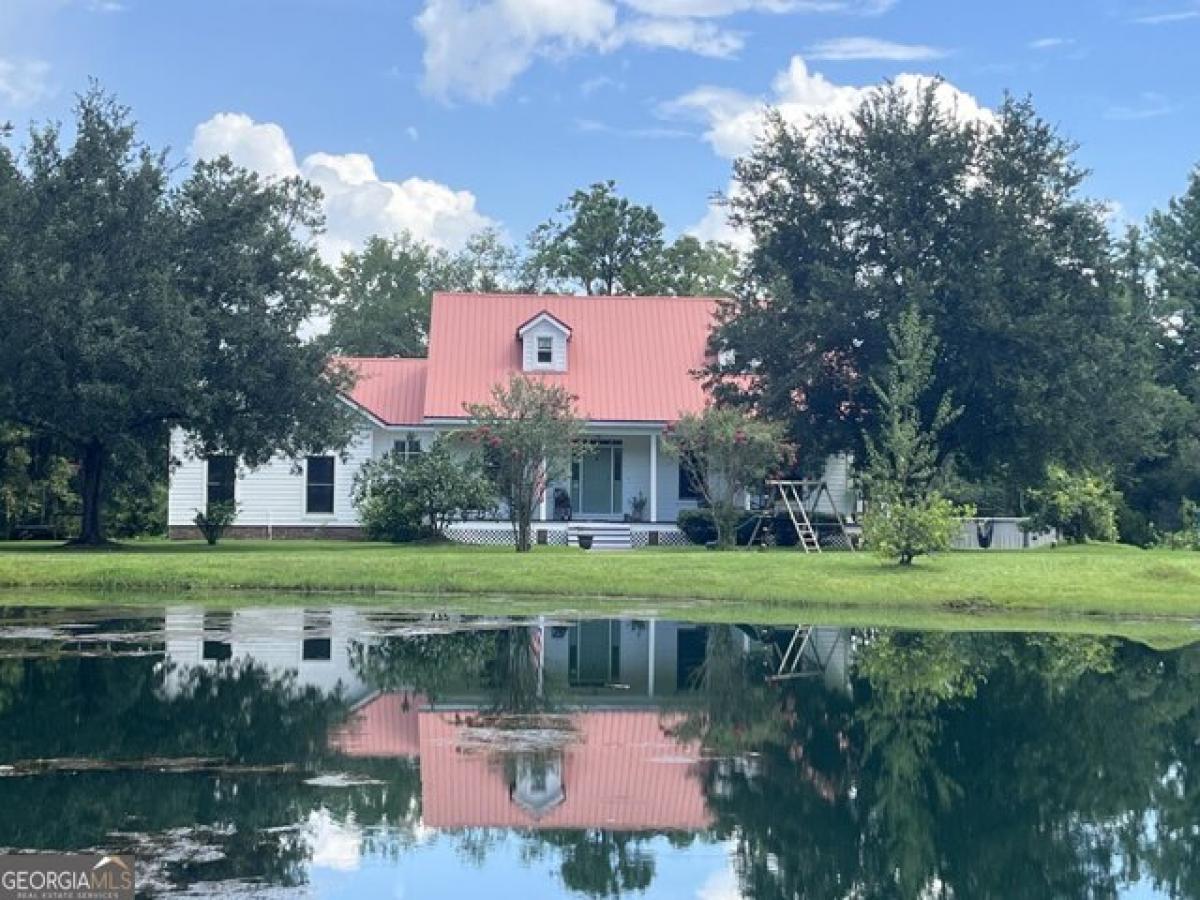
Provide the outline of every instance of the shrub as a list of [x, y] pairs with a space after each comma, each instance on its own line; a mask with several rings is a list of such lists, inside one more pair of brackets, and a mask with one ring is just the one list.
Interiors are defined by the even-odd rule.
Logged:
[[198, 510], [194, 519], [194, 523], [210, 546], [216, 545], [228, 527], [235, 521], [237, 514], [237, 504], [233, 502], [221, 502], [210, 504], [205, 512]]
[[1057, 528], [1065, 541], [1075, 543], [1091, 540], [1114, 542], [1117, 538], [1116, 510], [1122, 498], [1109, 477], [1085, 471], [1071, 472], [1061, 466], [1053, 465], [1048, 468], [1046, 480], [1042, 487], [1029, 492], [1028, 499], [1029, 517], [1024, 527], [1033, 532]]
[[372, 539], [400, 542], [432, 537], [444, 537], [446, 527], [458, 518], [485, 510], [494, 505], [494, 493], [476, 454], [457, 459], [450, 439], [440, 438], [423, 454], [406, 458], [391, 453], [365, 464], [356, 476], [353, 491], [353, 500], [366, 533]]
[[718, 546], [729, 547], [737, 543], [737, 531], [743, 515], [737, 504], [738, 498], [749, 490], [759, 488], [770, 471], [790, 458], [790, 448], [785, 444], [782, 431], [777, 425], [756, 419], [736, 410], [709, 407], [701, 415], [687, 414], [665, 433], [664, 447], [699, 488], [710, 509]]
[[[691, 543], [702, 545], [716, 544], [718, 539], [716, 523], [710, 508], [681, 510], [675, 522]], [[769, 523], [771, 539], [774, 546], [787, 547], [795, 546], [800, 542], [795, 528], [788, 514], [784, 513], [775, 516]], [[753, 513], [742, 513], [736, 521], [734, 528], [737, 546], [744, 546], [748, 544], [759, 517]], [[814, 517], [814, 526], [818, 523]]]
[[948, 549], [961, 517], [973, 515], [971, 507], [960, 507], [934, 491], [918, 499], [875, 502], [868, 510], [863, 519], [864, 539], [868, 547], [883, 557], [896, 560], [902, 565], [910, 565], [917, 556]]

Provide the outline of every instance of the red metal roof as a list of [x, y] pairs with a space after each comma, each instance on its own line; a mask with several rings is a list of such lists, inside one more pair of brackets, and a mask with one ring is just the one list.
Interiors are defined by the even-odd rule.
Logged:
[[387, 425], [418, 425], [422, 423], [428, 360], [420, 358], [340, 357], [334, 362], [343, 364], [355, 371], [359, 378], [349, 396], [353, 402]]
[[420, 712], [420, 759], [424, 824], [437, 828], [505, 827], [539, 829], [593, 828], [630, 831], [703, 829], [711, 823], [700, 775], [699, 744], [678, 742], [666, 734], [667, 723], [658, 710], [609, 710], [583, 712], [571, 717], [578, 739], [565, 746], [563, 770], [564, 799], [542, 815], [536, 817], [513, 799], [502, 759], [478, 752], [465, 752], [459, 745], [458, 713]]
[[704, 365], [708, 338], [717, 302], [708, 298], [521, 295], [436, 293], [433, 297], [424, 416], [436, 419], [465, 417], [464, 403], [487, 402], [492, 387], [522, 370], [521, 345], [516, 336], [517, 328], [544, 311], [571, 328], [567, 372], [538, 374], [544, 381], [561, 384], [578, 397], [579, 415], [594, 421], [675, 421], [681, 413], [702, 411], [706, 402], [704, 390], [692, 373]]

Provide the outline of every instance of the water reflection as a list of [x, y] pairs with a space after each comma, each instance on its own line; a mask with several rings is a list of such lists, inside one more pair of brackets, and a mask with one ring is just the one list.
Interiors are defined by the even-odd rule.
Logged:
[[0, 617], [0, 816], [0, 849], [117, 849], [137, 853], [146, 893], [459, 896], [473, 889], [491, 896], [562, 894], [734, 897], [956, 897], [1199, 896], [1200, 887], [1200, 646], [1164, 652], [1113, 638], [713, 625], [647, 620], [511, 620], [408, 616], [348, 608], [214, 611], [179, 606], [159, 615], [7, 609]]

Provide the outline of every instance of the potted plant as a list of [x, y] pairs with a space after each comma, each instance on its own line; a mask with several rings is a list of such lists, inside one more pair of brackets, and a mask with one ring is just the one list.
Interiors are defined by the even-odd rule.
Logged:
[[645, 511], [648, 500], [643, 493], [641, 491], [631, 499], [631, 519], [635, 522], [640, 522], [644, 521]]

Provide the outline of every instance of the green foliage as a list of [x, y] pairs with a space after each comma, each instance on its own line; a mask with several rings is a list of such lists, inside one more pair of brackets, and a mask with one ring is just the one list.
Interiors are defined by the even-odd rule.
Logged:
[[879, 424], [876, 435], [865, 435], [868, 465], [863, 477], [871, 501], [863, 523], [866, 544], [883, 556], [908, 566], [917, 556], [948, 549], [960, 517], [972, 514], [968, 507], [958, 507], [933, 487], [941, 474], [939, 436], [961, 412], [953, 408], [948, 393], [939, 399], [928, 427], [923, 420], [922, 403], [933, 382], [933, 373], [938, 344], [929, 325], [913, 307], [902, 314], [897, 324], [889, 329], [888, 368], [884, 384], [871, 383], [879, 401]]
[[891, 84], [868, 93], [848, 122], [834, 117], [796, 128], [777, 115], [752, 154], [736, 162], [730, 220], [755, 238], [745, 286], [721, 310], [710, 375], [720, 398], [751, 405], [768, 418], [788, 423], [792, 438], [816, 460], [829, 452], [861, 451], [863, 430], [879, 417], [878, 397], [863, 387], [887, 369], [887, 332], [915, 302], [941, 342], [935, 388], [953, 391], [965, 412], [946, 430], [966, 475], [975, 479], [1002, 472], [1014, 493], [1039, 479], [1048, 460], [1063, 459], [1122, 468], [1153, 451], [1162, 412], [1162, 391], [1151, 382], [1148, 358], [1140, 344], [1143, 319], [1129, 311], [1115, 288], [1107, 230], [1096, 206], [1079, 196], [1084, 173], [1073, 161], [1074, 147], [1038, 116], [1028, 101], [1006, 98], [988, 123], [961, 121], [939, 99], [936, 81], [922, 91]]
[[353, 490], [353, 501], [367, 535], [376, 540], [403, 541], [432, 537], [444, 537], [446, 527], [458, 518], [487, 510], [494, 505], [494, 488], [484, 474], [478, 454], [456, 455], [457, 441], [442, 436], [426, 452], [408, 458], [392, 453], [365, 463], [356, 475]]
[[390, 238], [371, 236], [361, 250], [346, 253], [337, 271], [335, 283], [336, 300], [333, 305], [329, 332], [323, 340], [333, 351], [347, 355], [416, 357], [426, 354], [432, 294], [436, 291], [472, 291], [495, 292], [511, 290], [516, 280], [516, 252], [492, 229], [475, 234], [460, 252], [452, 253], [432, 246], [405, 233]]
[[223, 159], [201, 163], [175, 188], [167, 160], [139, 140], [129, 111], [95, 86], [77, 100], [73, 145], [64, 149], [57, 124], [33, 130], [19, 170], [6, 152], [0, 160], [0, 193], [5, 199], [2, 255], [20, 262], [0, 268], [0, 415], [53, 440], [81, 466], [82, 543], [104, 541], [103, 507], [113, 463], [143, 464], [163, 445], [170, 427], [184, 427], [196, 450], [232, 452], [256, 466], [275, 455], [300, 456], [310, 449], [339, 449], [349, 438], [351, 413], [336, 395], [349, 383], [345, 375], [330, 369], [323, 349], [298, 338], [298, 328], [328, 303], [328, 282], [311, 238], [322, 226], [316, 190], [296, 179], [265, 181]]
[[583, 290], [587, 295], [600, 294], [703, 296], [727, 296], [734, 292], [741, 258], [733, 247], [716, 241], [703, 242], [685, 234], [669, 245], [664, 241], [664, 225], [652, 207], [635, 204], [617, 194], [615, 181], [606, 181], [575, 191], [558, 210], [561, 220], [552, 219], [539, 226], [529, 237], [530, 253], [525, 265], [527, 287], [539, 290]]
[[1043, 485], [1028, 492], [1027, 507], [1030, 513], [1027, 526], [1031, 530], [1058, 529], [1063, 539], [1071, 544], [1092, 540], [1111, 542], [1117, 539], [1116, 513], [1121, 497], [1108, 476], [1086, 471], [1071, 471], [1060, 465], [1051, 465], [1047, 470]]
[[663, 223], [652, 207], [637, 205], [617, 195], [615, 181], [594, 183], [588, 190], [576, 190], [558, 210], [563, 221], [551, 219], [539, 226], [529, 238], [530, 256], [528, 266], [532, 278], [540, 283], [564, 283], [581, 288], [587, 294], [634, 294], [644, 292], [644, 287], [652, 281], [663, 250]]
[[161, 470], [155, 473], [159, 477], [148, 479], [120, 479], [113, 487], [109, 513], [109, 527], [112, 534], [120, 538], [166, 535], [168, 530], [168, 485], [166, 473]]
[[565, 474], [583, 431], [583, 421], [576, 416], [574, 397], [563, 387], [514, 374], [507, 384], [493, 386], [491, 403], [469, 404], [465, 407], [474, 424], [470, 437], [482, 446], [490, 477], [506, 507], [513, 528], [517, 552], [531, 550], [531, 523], [535, 508], [540, 504], [550, 481]]
[[736, 409], [709, 407], [702, 414], [686, 414], [665, 432], [664, 450], [678, 462], [699, 489], [713, 516], [717, 531], [718, 546], [725, 548], [735, 546], [739, 514], [738, 499], [748, 491], [759, 489], [769, 474], [790, 459], [790, 448], [785, 444], [781, 429], [775, 425], [749, 416]]
[[960, 506], [933, 491], [922, 497], [905, 501], [873, 502], [862, 519], [865, 544], [884, 558], [897, 560], [901, 565], [909, 565], [918, 556], [949, 549], [954, 534], [959, 526], [962, 517], [971, 515], [972, 509]]
[[193, 521], [195, 525], [210, 546], [215, 546], [228, 528], [233, 524], [237, 516], [237, 504], [233, 502], [210, 503], [206, 510], [197, 510]]
[[0, 539], [8, 539], [21, 533], [22, 529], [31, 528], [43, 536], [61, 534], [65, 528], [64, 513], [75, 496], [71, 488], [72, 472], [67, 460], [53, 453], [44, 441], [37, 441], [27, 428], [0, 423]]
[[953, 407], [949, 394], [942, 395], [927, 427], [924, 423], [922, 405], [933, 384], [938, 342], [929, 324], [914, 307], [909, 307], [889, 330], [886, 378], [882, 385], [872, 381], [872, 387], [878, 399], [878, 427], [864, 436], [868, 464], [864, 477], [865, 485], [874, 497], [893, 502], [907, 502], [925, 498], [941, 472], [942, 455], [939, 442], [942, 433], [963, 411]]
[[1179, 517], [1182, 526], [1177, 530], [1162, 535], [1157, 542], [1157, 545], [1171, 549], [1200, 550], [1200, 506], [1194, 501], [1185, 498], [1181, 503]]

